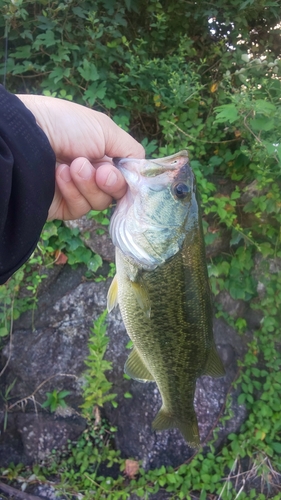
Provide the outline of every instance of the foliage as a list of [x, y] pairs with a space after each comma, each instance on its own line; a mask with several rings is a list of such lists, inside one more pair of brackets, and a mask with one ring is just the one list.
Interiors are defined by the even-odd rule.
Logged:
[[[60, 491], [82, 498], [129, 498], [133, 493], [142, 499], [158, 491], [169, 492], [173, 498], [188, 499], [193, 497], [227, 499], [280, 498], [270, 492], [271, 482], [277, 481], [280, 470], [281, 435], [280, 420], [280, 379], [281, 241], [280, 224], [281, 220], [280, 169], [281, 163], [280, 2], [264, 0], [197, 2], [158, 0], [103, 0], [91, 1], [63, 0], [59, 3], [42, 0], [35, 2], [0, 0], [1, 16], [0, 25], [8, 41], [8, 56], [5, 64], [5, 44], [0, 52], [4, 62], [0, 66], [0, 73], [6, 75], [6, 85], [11, 91], [43, 93], [74, 101], [105, 112], [117, 123], [143, 142], [148, 154], [156, 156], [170, 154], [184, 148], [188, 149], [201, 195], [206, 243], [214, 247], [222, 235], [228, 234], [228, 248], [208, 261], [212, 291], [216, 296], [223, 291], [261, 311], [263, 319], [248, 347], [248, 351], [240, 365], [236, 384], [240, 389], [239, 403], [247, 407], [247, 417], [238, 434], [230, 434], [229, 439], [216, 453], [214, 447], [219, 428], [214, 429], [214, 439], [188, 463], [175, 470], [165, 467], [147, 472], [141, 469], [137, 478], [130, 481], [119, 475], [116, 480], [99, 474], [99, 466], [103, 460], [124, 470], [124, 463], [111, 446], [111, 430], [104, 424], [96, 428], [93, 421], [84, 436], [47, 470], [37, 467], [38, 478], [59, 471], [61, 479]], [[84, 246], [77, 231], [68, 229], [58, 222], [47, 224], [33, 268], [30, 263], [11, 279], [6, 287], [0, 287], [0, 336], [7, 336], [11, 329], [11, 321], [22, 311], [33, 306], [39, 285], [42, 254], [55, 261], [57, 251], [63, 252], [71, 265], [90, 262], [89, 269], [95, 272], [102, 261]], [[90, 356], [86, 378], [84, 411], [91, 413], [94, 404], [102, 404], [109, 396], [104, 371], [110, 367], [102, 358], [107, 344], [103, 325], [99, 323], [93, 328], [89, 344]], [[231, 318], [219, 307], [217, 312], [243, 334], [247, 328], [246, 318]], [[265, 485], [264, 494], [244, 486], [253, 474]], [[228, 397], [220, 425], [231, 417], [231, 401]], [[105, 229], [108, 222], [107, 212], [93, 214]], [[24, 282], [29, 293], [21, 294]]]
[[98, 268], [102, 265], [102, 259], [98, 254], [94, 254], [89, 248], [86, 248], [79, 235], [79, 229], [75, 228], [71, 229], [67, 227], [60, 221], [53, 221], [45, 224], [44, 230], [41, 236], [42, 242], [41, 248], [46, 252], [56, 255], [57, 252], [62, 252], [66, 255], [68, 264], [75, 268], [79, 264], [85, 264], [90, 273], [96, 272]]

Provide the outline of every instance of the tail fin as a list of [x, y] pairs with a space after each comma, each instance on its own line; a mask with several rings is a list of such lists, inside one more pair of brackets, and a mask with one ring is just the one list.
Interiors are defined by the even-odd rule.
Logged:
[[155, 430], [163, 430], [173, 428], [178, 428], [187, 442], [190, 446], [196, 448], [200, 446], [200, 439], [198, 426], [197, 419], [195, 412], [188, 421], [180, 421], [174, 416], [170, 414], [162, 407], [156, 416], [152, 424], [152, 428]]

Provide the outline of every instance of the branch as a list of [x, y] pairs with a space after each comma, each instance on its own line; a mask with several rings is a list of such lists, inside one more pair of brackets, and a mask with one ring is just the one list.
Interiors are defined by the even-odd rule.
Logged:
[[0, 482], [0, 490], [1, 490], [14, 498], [18, 499], [27, 500], [42, 500], [42, 498], [40, 497], [29, 494], [10, 486], [4, 483]]
[[61, 376], [64, 377], [71, 377], [77, 379], [79, 378], [76, 375], [72, 374], [59, 373], [51, 376], [46, 379], [35, 389], [33, 393], [17, 401], [7, 408], [8, 412], [9, 411], [14, 407], [23, 402], [29, 399], [33, 398], [36, 393], [44, 385], [52, 379], [52, 378]]

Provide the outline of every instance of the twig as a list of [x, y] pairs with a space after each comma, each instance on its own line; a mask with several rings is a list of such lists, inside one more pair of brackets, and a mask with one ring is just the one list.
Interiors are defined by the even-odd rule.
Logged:
[[244, 123], [244, 125], [248, 130], [255, 138], [259, 144], [262, 144], [262, 141], [260, 139], [252, 130], [248, 125], [246, 119], [247, 121], [247, 119], [250, 114], [249, 112], [248, 115], [245, 116], [243, 121]]
[[33, 393], [17, 401], [10, 406], [8, 407], [8, 411], [9, 411], [14, 407], [19, 404], [27, 400], [28, 399], [33, 399], [34, 402], [34, 395], [39, 391], [41, 387], [51, 380], [52, 378], [61, 376], [62, 377], [71, 377], [76, 379], [78, 378], [76, 375], [72, 374], [57, 373], [59, 374], [55, 374], [49, 377], [40, 384], [39, 385], [34, 391]]
[[245, 480], [243, 479], [242, 481], [243, 483], [239, 491], [235, 497], [235, 499], [233, 500], [237, 500], [240, 495], [242, 492], [245, 486]]
[[29, 494], [10, 486], [5, 484], [5, 483], [0, 482], [0, 490], [5, 491], [3, 492], [8, 493], [9, 496], [12, 496], [17, 499], [30, 500], [42, 500], [42, 498], [40, 497]]
[[85, 477], [96, 486], [103, 490], [103, 491], [108, 492], [111, 490], [107, 490], [101, 486], [101, 485], [91, 478], [88, 474], [84, 473]]
[[183, 134], [195, 142], [197, 141], [202, 142], [206, 144], [222, 144], [236, 141], [241, 140], [241, 138], [237, 138], [229, 140], [219, 141], [208, 141], [200, 139], [196, 137], [194, 137], [184, 131], [174, 123], [168, 120], [166, 122], [172, 125], [176, 128]]
[[10, 332], [9, 348], [9, 352], [7, 360], [5, 364], [5, 365], [0, 373], [0, 377], [3, 375], [10, 361], [12, 349], [12, 340], [13, 322], [13, 314], [14, 298], [15, 300], [14, 296], [12, 301], [11, 308], [11, 315]]

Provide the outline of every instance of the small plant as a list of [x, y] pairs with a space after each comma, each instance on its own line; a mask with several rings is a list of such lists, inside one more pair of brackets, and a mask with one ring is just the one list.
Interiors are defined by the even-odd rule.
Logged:
[[106, 401], [111, 401], [114, 407], [118, 406], [114, 399], [116, 395], [109, 392], [113, 384], [107, 380], [105, 373], [108, 370], [112, 368], [112, 363], [104, 359], [104, 357], [109, 339], [106, 335], [106, 327], [105, 320], [107, 315], [107, 311], [104, 311], [94, 323], [94, 326], [90, 329], [91, 333], [88, 344], [89, 354], [85, 362], [87, 369], [84, 375], [85, 380], [84, 391], [84, 402], [81, 406], [84, 415], [88, 418], [91, 414], [92, 416], [95, 406], [102, 407]]
[[63, 252], [67, 259], [67, 263], [75, 269], [80, 264], [85, 264], [89, 273], [93, 275], [102, 264], [102, 258], [97, 254], [93, 253], [90, 249], [86, 247], [79, 234], [79, 229], [75, 228], [71, 229], [67, 227], [60, 221], [54, 221], [50, 222], [47, 222], [41, 235], [41, 246], [42, 251], [48, 258], [50, 265], [56, 261], [56, 252]]
[[67, 397], [72, 392], [65, 390], [59, 392], [55, 389], [51, 392], [47, 392], [46, 394], [47, 398], [45, 402], [42, 403], [41, 407], [44, 408], [49, 408], [49, 409], [52, 413], [56, 411], [59, 407], [65, 408], [67, 407], [67, 403], [65, 401], [65, 397]]

